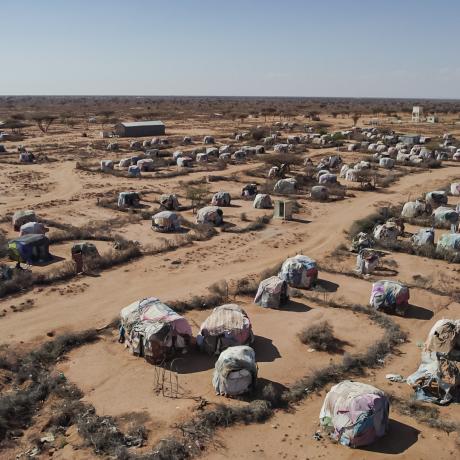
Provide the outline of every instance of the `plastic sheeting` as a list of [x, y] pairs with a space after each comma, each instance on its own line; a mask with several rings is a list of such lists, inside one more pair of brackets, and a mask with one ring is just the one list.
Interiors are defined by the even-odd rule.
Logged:
[[252, 326], [248, 316], [242, 308], [235, 304], [226, 304], [221, 306], [214, 308], [210, 316], [202, 323], [199, 334], [197, 337], [197, 344], [205, 351], [210, 354], [214, 353], [218, 354], [223, 350], [232, 346], [250, 344], [253, 340]]
[[332, 437], [343, 445], [354, 447], [369, 445], [387, 432], [389, 421], [389, 400], [383, 391], [364, 383], [348, 381], [344, 381], [332, 387], [326, 396], [319, 417], [321, 426], [332, 432]]
[[375, 226], [373, 233], [373, 237], [377, 240], [395, 240], [401, 233], [401, 229], [396, 223], [392, 222], [387, 222], [380, 225]]
[[257, 367], [254, 350], [248, 346], [236, 346], [223, 351], [216, 362], [212, 382], [217, 395], [236, 396], [249, 391], [255, 387], [257, 375]]
[[422, 228], [413, 235], [411, 239], [413, 246], [417, 247], [430, 246], [434, 246], [435, 232], [433, 228]]
[[430, 205], [434, 207], [447, 204], [448, 200], [447, 192], [443, 191], [431, 191], [433, 192], [428, 192], [426, 195], [426, 202], [430, 204]]
[[196, 222], [199, 224], [220, 225], [223, 221], [223, 212], [219, 207], [215, 206], [207, 206], [198, 210], [197, 213]]
[[161, 206], [167, 210], [171, 211], [180, 209], [180, 205], [176, 195], [174, 194], [163, 194], [162, 196], [161, 194], [159, 201]]
[[424, 202], [419, 200], [414, 201], [410, 201], [405, 203], [401, 212], [401, 217], [408, 218], [414, 218], [422, 215], [425, 213], [431, 213], [431, 207]]
[[231, 197], [230, 193], [223, 191], [219, 191], [214, 194], [212, 198], [211, 204], [214, 206], [230, 206], [231, 202]]
[[406, 381], [415, 390], [415, 399], [443, 405], [447, 404], [453, 400], [459, 390], [460, 384], [460, 369], [458, 363], [448, 359], [437, 352], [422, 352], [422, 361], [417, 371], [409, 376]]
[[394, 281], [382, 280], [374, 283], [373, 282], [370, 300], [370, 305], [377, 310], [385, 309], [396, 310], [399, 312], [403, 312], [404, 308], [407, 306], [410, 295], [409, 289], [401, 283]]
[[254, 303], [259, 305], [263, 307], [277, 308], [288, 300], [288, 296], [287, 291], [288, 290], [286, 281], [282, 280], [277, 276], [273, 276], [260, 282], [254, 301]]
[[295, 257], [289, 258], [284, 262], [278, 275], [281, 279], [286, 281], [289, 286], [300, 288], [310, 288], [315, 284], [318, 276], [318, 273], [316, 261], [304, 255], [296, 255]]
[[452, 356], [456, 359], [460, 359], [460, 320], [444, 319], [439, 319], [434, 325], [430, 331], [427, 339], [425, 343], [425, 350], [429, 352], [433, 352], [445, 354], [447, 356]]
[[122, 327], [124, 327], [126, 334], [126, 340], [133, 353], [141, 356], [143, 355], [157, 360], [162, 358], [169, 354], [181, 349], [185, 349], [188, 342], [192, 335], [192, 330], [186, 319], [178, 314], [168, 306], [163, 303], [157, 298], [150, 297], [137, 301], [122, 309], [120, 313]]
[[257, 194], [255, 198], [254, 197], [253, 207], [257, 209], [270, 209], [274, 206], [273, 205], [270, 195], [266, 194]]
[[174, 212], [170, 211], [162, 211], [152, 216], [152, 226], [156, 231], [172, 232], [180, 230], [181, 224], [180, 216]]
[[276, 193], [282, 194], [286, 194], [295, 193], [297, 187], [297, 183], [296, 179], [292, 178], [288, 178], [286, 179], [282, 179], [278, 180], [274, 187], [273, 191]]
[[451, 208], [442, 206], [436, 209], [433, 213], [434, 221], [435, 225], [449, 228], [451, 225], [456, 224], [459, 220], [459, 216], [458, 212]]
[[14, 229], [14, 230], [19, 231], [21, 226], [26, 223], [30, 222], [34, 222], [38, 220], [37, 219], [35, 212], [31, 210], [22, 210], [20, 211], [16, 211], [13, 215], [12, 222]]
[[329, 196], [329, 192], [327, 188], [327, 187], [320, 185], [316, 186], [312, 186], [310, 194], [311, 194], [311, 198], [316, 200], [323, 201], [327, 200]]
[[357, 257], [356, 272], [360, 274], [371, 274], [377, 267], [379, 263], [379, 255], [375, 251], [368, 249], [362, 249], [359, 253]]
[[30, 234], [44, 234], [49, 231], [48, 230], [43, 223], [35, 222], [29, 222], [22, 225], [21, 224], [20, 231], [20, 236], [22, 236]]

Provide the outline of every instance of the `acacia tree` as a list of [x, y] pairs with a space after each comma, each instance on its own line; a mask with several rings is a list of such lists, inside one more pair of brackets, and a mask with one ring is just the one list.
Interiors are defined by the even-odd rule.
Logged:
[[35, 121], [38, 127], [43, 133], [47, 133], [48, 130], [51, 125], [57, 118], [57, 116], [52, 115], [48, 115], [44, 114], [46, 115], [36, 115], [32, 117], [32, 120]]

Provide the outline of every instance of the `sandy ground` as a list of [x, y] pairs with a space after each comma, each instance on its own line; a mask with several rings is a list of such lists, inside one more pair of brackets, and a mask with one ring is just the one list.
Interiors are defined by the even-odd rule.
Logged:
[[[372, 283], [378, 276], [360, 279], [349, 276], [354, 267], [355, 257], [347, 253], [338, 258], [333, 251], [341, 244], [348, 244], [346, 232], [355, 221], [369, 214], [377, 207], [401, 202], [424, 191], [437, 189], [459, 179], [460, 171], [455, 164], [446, 167], [406, 174], [388, 188], [372, 192], [355, 190], [343, 200], [317, 204], [302, 196], [296, 197], [301, 209], [292, 222], [273, 220], [261, 231], [238, 234], [219, 232], [216, 237], [168, 252], [145, 257], [91, 276], [78, 276], [67, 282], [35, 289], [0, 300], [0, 335], [2, 345], [29, 347], [49, 339], [48, 335], [104, 326], [117, 316], [121, 308], [140, 298], [154, 295], [167, 302], [204, 294], [207, 287], [216, 282], [238, 280], [260, 272], [299, 252], [315, 258], [324, 269], [319, 276], [337, 287], [325, 298], [367, 305]], [[242, 213], [251, 221], [271, 211], [253, 209], [250, 202], [238, 198], [243, 183], [264, 181], [247, 174], [263, 164], [258, 160], [230, 166], [221, 171], [200, 171], [177, 177], [133, 179], [77, 170], [75, 164], [81, 156], [96, 162], [110, 155], [98, 146], [97, 130], [89, 130], [90, 137], [84, 141], [75, 134], [38, 136], [27, 141], [35, 148], [55, 142], [59, 144], [49, 151], [58, 161], [26, 166], [14, 163], [15, 156], [2, 165], [0, 215], [6, 216], [18, 209], [34, 209], [41, 217], [76, 226], [110, 221], [114, 232], [154, 247], [177, 236], [153, 233], [149, 220], [141, 220], [115, 210], [97, 206], [97, 199], [116, 196], [122, 189], [143, 191], [147, 209], [155, 209], [155, 200], [161, 192], [175, 192], [183, 204], [187, 204], [183, 184], [214, 174], [236, 179], [209, 183], [209, 193], [227, 189], [234, 197], [231, 207], [223, 209], [226, 220], [236, 226], [243, 226]], [[175, 423], [190, 417], [200, 401], [223, 402], [213, 392], [211, 380], [215, 359], [192, 351], [174, 363], [179, 382], [170, 381], [165, 394], [158, 390], [158, 382], [164, 378], [158, 368], [130, 354], [117, 340], [115, 332], [95, 343], [72, 351], [57, 367], [84, 392], [84, 400], [94, 405], [98, 413], [118, 417], [131, 412], [146, 414], [146, 425], [150, 432], [148, 447], [171, 433]], [[352, 450], [332, 444], [328, 439], [316, 441], [311, 438], [316, 429], [324, 391], [303, 401], [290, 412], [279, 412], [265, 424], [234, 427], [219, 431], [215, 444], [203, 456], [210, 459], [237, 458], [298, 458], [381, 459], [395, 456], [404, 459], [426, 459], [427, 455], [441, 459], [456, 458], [455, 434], [449, 436], [392, 411], [389, 435], [367, 450]], [[365, 315], [321, 307], [313, 301], [293, 300], [285, 310], [266, 310], [254, 305], [251, 299], [243, 297], [236, 299], [250, 315], [256, 336], [255, 349], [261, 378], [286, 386], [314, 370], [341, 359], [341, 355], [331, 355], [324, 352], [310, 352], [295, 336], [306, 325], [326, 319], [333, 325], [339, 339], [344, 342], [343, 353], [363, 352], [383, 334]], [[444, 317], [460, 317], [460, 307], [448, 294], [458, 281], [458, 267], [445, 262], [394, 252], [386, 258], [392, 260], [393, 278], [417, 286], [411, 289], [411, 307], [406, 318], [394, 318], [409, 335], [409, 342], [402, 345], [399, 354], [390, 356], [383, 368], [369, 373], [365, 380], [400, 396], [410, 397], [410, 388], [403, 384], [390, 384], [384, 377], [387, 372], [409, 375], [418, 365], [420, 344], [436, 319]], [[211, 128], [206, 123], [202, 126], [177, 123], [169, 132], [170, 136], [214, 134], [223, 145], [234, 128], [221, 121]], [[57, 260], [49, 266], [33, 269], [45, 272], [69, 260], [72, 240], [50, 246]], [[53, 454], [56, 459], [91, 458], [92, 452], [73, 450], [71, 442]], [[205, 310], [186, 313], [195, 333], [209, 312]], [[460, 421], [457, 406], [441, 407], [441, 415]], [[8, 238], [15, 237], [9, 219], [4, 217], [0, 227]], [[314, 160], [330, 154], [334, 149], [319, 149], [308, 153]], [[349, 120], [330, 118], [336, 127], [349, 127]], [[132, 154], [124, 144], [123, 151], [112, 155], [115, 160]], [[112, 246], [107, 242], [95, 241], [99, 250], [104, 253]], [[345, 162], [357, 158], [355, 153], [342, 152]], [[194, 218], [190, 210], [182, 213], [189, 221]], [[167, 391], [180, 394], [180, 398], [170, 398]], [[7, 149], [13, 149], [18, 143], [10, 143]], [[67, 153], [58, 156], [63, 145]], [[78, 435], [69, 431], [69, 440]], [[233, 399], [229, 404], [245, 404]], [[412, 226], [407, 226], [406, 231], [417, 230]], [[175, 145], [170, 151], [183, 148]]]

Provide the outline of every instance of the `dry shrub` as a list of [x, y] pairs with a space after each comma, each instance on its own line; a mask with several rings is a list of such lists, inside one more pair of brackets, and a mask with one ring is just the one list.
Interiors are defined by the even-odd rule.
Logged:
[[299, 339], [303, 344], [308, 345], [317, 350], [324, 351], [334, 351], [337, 347], [337, 341], [334, 335], [333, 328], [328, 321], [321, 321], [321, 322], [311, 325], [301, 330], [298, 334]]

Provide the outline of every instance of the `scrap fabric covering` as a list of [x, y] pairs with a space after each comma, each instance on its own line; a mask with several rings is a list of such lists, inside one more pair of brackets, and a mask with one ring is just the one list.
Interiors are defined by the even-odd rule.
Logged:
[[146, 356], [156, 356], [162, 349], [181, 348], [185, 348], [186, 344], [184, 338], [191, 337], [192, 333], [191, 328], [186, 319], [181, 316], [169, 307], [156, 298], [150, 297], [135, 302], [121, 310], [121, 323], [125, 330], [128, 344], [132, 349], [134, 353], [142, 354], [142, 350]]
[[390, 307], [403, 306], [407, 305], [410, 296], [409, 289], [401, 283], [393, 281], [382, 280], [375, 282], [372, 286], [372, 290], [370, 300], [370, 304], [377, 310]]
[[320, 425], [332, 431], [332, 437], [342, 444], [352, 447], [366, 446], [385, 434], [388, 428], [389, 410], [389, 401], [384, 392], [370, 385], [358, 382], [344, 381], [331, 388], [325, 399], [320, 412]]
[[289, 258], [284, 262], [278, 276], [289, 284], [289, 286], [301, 288], [309, 288], [316, 282], [318, 275], [317, 265], [314, 260], [306, 256], [300, 255], [296, 255], [295, 257]]
[[227, 349], [222, 352], [216, 362], [213, 377], [213, 385], [217, 394], [235, 396], [246, 392], [255, 386], [257, 375], [257, 367], [254, 350], [248, 346], [236, 346]]
[[208, 352], [218, 352], [231, 346], [240, 345], [251, 343], [253, 339], [252, 326], [250, 321], [246, 313], [242, 308], [235, 304], [226, 304], [215, 308], [209, 317], [202, 323], [199, 334], [197, 337], [197, 343], [207, 349]]
[[254, 303], [264, 307], [270, 307], [275, 308], [279, 307], [282, 302], [287, 300], [287, 285], [286, 281], [282, 280], [277, 276], [273, 276], [260, 282], [254, 301]]

